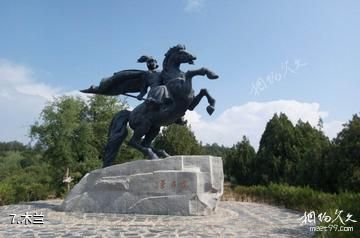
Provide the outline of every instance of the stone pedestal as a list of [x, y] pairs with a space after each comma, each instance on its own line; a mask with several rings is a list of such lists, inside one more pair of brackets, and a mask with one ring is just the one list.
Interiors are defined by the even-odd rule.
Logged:
[[92, 171], [84, 176], [81, 180], [69, 193], [59, 209], [66, 211], [79, 211], [83, 212], [141, 214], [174, 215], [205, 215], [215, 211], [217, 205], [223, 192], [223, 179], [224, 181], [222, 160], [220, 157], [204, 156], [173, 156], [165, 159], [155, 160], [140, 160], [130, 162]]

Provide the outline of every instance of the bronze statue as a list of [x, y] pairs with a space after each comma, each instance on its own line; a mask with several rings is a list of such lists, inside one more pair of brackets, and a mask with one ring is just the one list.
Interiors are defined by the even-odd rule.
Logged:
[[[134, 132], [129, 144], [140, 151], [150, 159], [156, 159], [169, 156], [165, 151], [151, 147], [151, 143], [158, 134], [161, 126], [165, 126], [173, 123], [186, 124], [182, 118], [187, 110], [193, 110], [199, 103], [201, 99], [205, 96], [208, 101], [207, 111], [210, 115], [214, 112], [215, 101], [209, 94], [206, 89], [201, 89], [198, 95], [195, 96], [192, 86], [192, 78], [199, 75], [206, 76], [210, 79], [217, 79], [218, 75], [206, 68], [202, 68], [185, 72], [181, 71], [180, 65], [184, 63], [193, 64], [196, 57], [187, 51], [183, 45], [178, 45], [169, 49], [165, 56], [163, 63], [163, 70], [160, 72], [156, 72], [157, 64], [156, 60], [148, 56], [143, 56], [139, 58], [138, 62], [147, 63], [148, 71], [138, 70], [125, 70], [115, 73], [111, 77], [103, 79], [98, 86], [93, 86], [80, 92], [107, 95], [116, 95], [123, 94], [141, 99], [146, 94], [148, 86], [150, 89], [148, 95], [144, 102], [137, 106], [133, 111], [123, 110], [116, 114], [112, 120], [109, 130], [109, 137], [108, 142], [104, 149], [104, 156], [103, 167], [110, 166], [115, 158], [120, 146], [127, 135], [127, 123]], [[138, 96], [128, 95], [132, 92], [141, 92]]]

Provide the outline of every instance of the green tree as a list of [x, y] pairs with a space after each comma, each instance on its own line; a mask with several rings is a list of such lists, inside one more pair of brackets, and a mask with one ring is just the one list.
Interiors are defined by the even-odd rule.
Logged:
[[261, 138], [258, 152], [256, 157], [257, 173], [258, 182], [263, 183], [267, 183], [272, 182], [293, 184], [296, 177], [296, 172], [295, 167], [300, 157], [296, 146], [297, 144], [297, 140], [294, 126], [284, 113], [280, 113], [280, 115], [275, 114], [271, 120], [267, 124], [264, 132]]
[[55, 99], [55, 100], [47, 105], [43, 110], [40, 117], [41, 122], [37, 121], [31, 128], [31, 135], [33, 139], [37, 139], [39, 144], [41, 144], [45, 151], [44, 158], [51, 166], [51, 173], [53, 177], [53, 185], [57, 188], [62, 188], [62, 179], [67, 168], [70, 168], [74, 172], [73, 168], [78, 166], [78, 164], [94, 157], [95, 151], [90, 142], [93, 138], [89, 124], [87, 121], [87, 106], [85, 102], [79, 98], [63, 96]]
[[297, 148], [300, 155], [300, 159], [296, 165], [296, 179], [295, 181], [297, 185], [309, 185], [314, 188], [320, 188], [320, 177], [324, 175], [322, 157], [323, 159], [324, 153], [330, 148], [330, 142], [328, 138], [321, 130], [322, 127], [317, 128], [313, 127], [307, 122], [302, 122], [300, 119], [295, 127], [297, 142]]
[[0, 156], [0, 182], [1, 182], [5, 179], [10, 176], [14, 173], [18, 172], [21, 168], [20, 162], [23, 158], [20, 152], [16, 151], [9, 151]]
[[89, 102], [88, 114], [88, 118], [92, 132], [94, 136], [91, 141], [92, 145], [96, 148], [98, 154], [102, 157], [102, 152], [103, 148], [107, 141], [108, 137], [108, 132], [111, 121], [115, 114], [121, 110], [125, 109], [128, 107], [125, 101], [119, 101], [114, 97], [104, 96], [100, 95], [97, 95], [90, 97]]
[[41, 154], [32, 153], [28, 150], [23, 152], [13, 151], [8, 151], [4, 156], [0, 156], [0, 173], [1, 177], [0, 182], [0, 204], [4, 204], [15, 203], [21, 201], [29, 201], [42, 199], [46, 199], [51, 192], [50, 186], [51, 176], [48, 172], [49, 165], [42, 160], [41, 159]]
[[114, 97], [108, 97], [96, 95], [90, 98], [88, 102], [81, 99], [67, 96], [57, 98], [43, 109], [40, 118], [31, 128], [31, 135], [33, 139], [37, 140], [37, 145], [43, 148], [44, 152], [44, 158], [51, 166], [51, 173], [53, 177], [53, 185], [59, 193], [63, 192], [63, 188], [62, 179], [67, 169], [70, 168], [70, 175], [75, 179], [74, 184], [86, 173], [101, 166], [102, 152], [107, 139], [108, 129], [111, 119], [116, 112], [127, 106], [122, 102], [119, 103]]
[[249, 139], [245, 136], [243, 136], [242, 141], [233, 146], [227, 153], [224, 160], [224, 171], [227, 176], [231, 182], [233, 182], [246, 185], [254, 182], [253, 177], [253, 165], [256, 154], [255, 149], [251, 145]]
[[334, 141], [335, 147], [334, 145], [333, 154], [337, 156], [336, 163], [339, 174], [337, 184], [338, 190], [349, 190], [353, 191], [360, 192], [360, 119], [359, 115], [355, 114], [349, 122], [345, 124], [343, 129], [337, 136]]
[[207, 144], [203, 146], [202, 145], [202, 150], [204, 155], [209, 155], [218, 156], [224, 158], [225, 158], [226, 153], [228, 152], [230, 148], [226, 147], [223, 145], [221, 145], [221, 146], [216, 143], [212, 143], [214, 144]]
[[160, 134], [154, 141], [154, 147], [159, 149], [163, 149], [171, 155], [198, 155], [202, 153], [201, 145], [200, 145], [195, 136], [191, 130], [189, 126], [183, 126], [172, 124], [172, 125], [165, 127]]
[[360, 192], [360, 121], [359, 117], [356, 113], [349, 122], [345, 124], [343, 129], [338, 134], [331, 144], [324, 149], [317, 169], [318, 173], [317, 174], [318, 188], [328, 192], [336, 192], [349, 191]]
[[13, 141], [9, 142], [0, 142], [0, 155], [5, 155], [6, 152], [11, 151], [24, 151], [28, 149], [28, 147], [17, 141]]

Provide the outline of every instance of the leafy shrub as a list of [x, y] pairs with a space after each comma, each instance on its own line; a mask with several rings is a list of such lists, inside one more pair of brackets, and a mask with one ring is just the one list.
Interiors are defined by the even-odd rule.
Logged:
[[[315, 211], [316, 214], [325, 213], [335, 218], [335, 210], [343, 210], [343, 218], [345, 218], [347, 213], [353, 214], [352, 219], [358, 221], [357, 223], [350, 223], [354, 230], [353, 232], [322, 232], [316, 233], [316, 237], [354, 237], [360, 234], [360, 193], [351, 193], [347, 192], [335, 194], [326, 193], [314, 190], [307, 186], [303, 187], [297, 187], [284, 184], [276, 184], [272, 183], [267, 186], [255, 185], [257, 186], [236, 186], [234, 189], [235, 199], [241, 201], [249, 200], [257, 202], [262, 202], [280, 206], [284, 206], [287, 208], [305, 212]], [[337, 225], [342, 225], [337, 219]], [[327, 223], [322, 223], [318, 225], [325, 225], [326, 227]]]

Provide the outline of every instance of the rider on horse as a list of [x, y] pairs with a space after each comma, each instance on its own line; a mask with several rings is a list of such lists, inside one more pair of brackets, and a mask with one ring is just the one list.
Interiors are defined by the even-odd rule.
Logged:
[[[155, 59], [145, 56], [140, 58], [138, 62], [146, 62], [148, 67], [148, 71], [140, 70], [124, 70], [116, 73], [112, 76], [104, 79], [98, 86], [89, 88], [81, 91], [85, 93], [90, 93], [106, 95], [118, 95], [122, 94], [138, 98], [142, 97], [146, 92], [148, 87], [151, 88], [145, 101], [131, 110], [122, 110], [115, 115], [109, 127], [109, 138], [104, 150], [104, 156], [103, 167], [110, 166], [114, 160], [120, 148], [128, 133], [128, 125], [134, 131], [128, 145], [137, 149], [150, 159], [156, 159], [169, 156], [164, 150], [154, 148], [151, 143], [158, 134], [162, 126], [166, 126], [175, 123], [183, 123], [182, 117], [184, 116], [187, 110], [193, 110], [199, 103], [202, 98], [206, 97], [209, 104], [206, 109], [210, 116], [214, 112], [215, 100], [212, 98], [206, 89], [202, 89], [196, 96], [192, 86], [192, 79], [196, 76], [207, 76], [208, 79], [217, 79], [218, 75], [204, 67], [197, 69], [184, 72], [180, 70], [180, 65], [185, 63], [192, 64], [196, 57], [186, 50], [184, 45], [177, 45], [168, 50], [163, 61], [163, 69], [160, 73], [156, 71], [157, 64]], [[141, 92], [137, 97], [127, 94], [130, 92]]]

